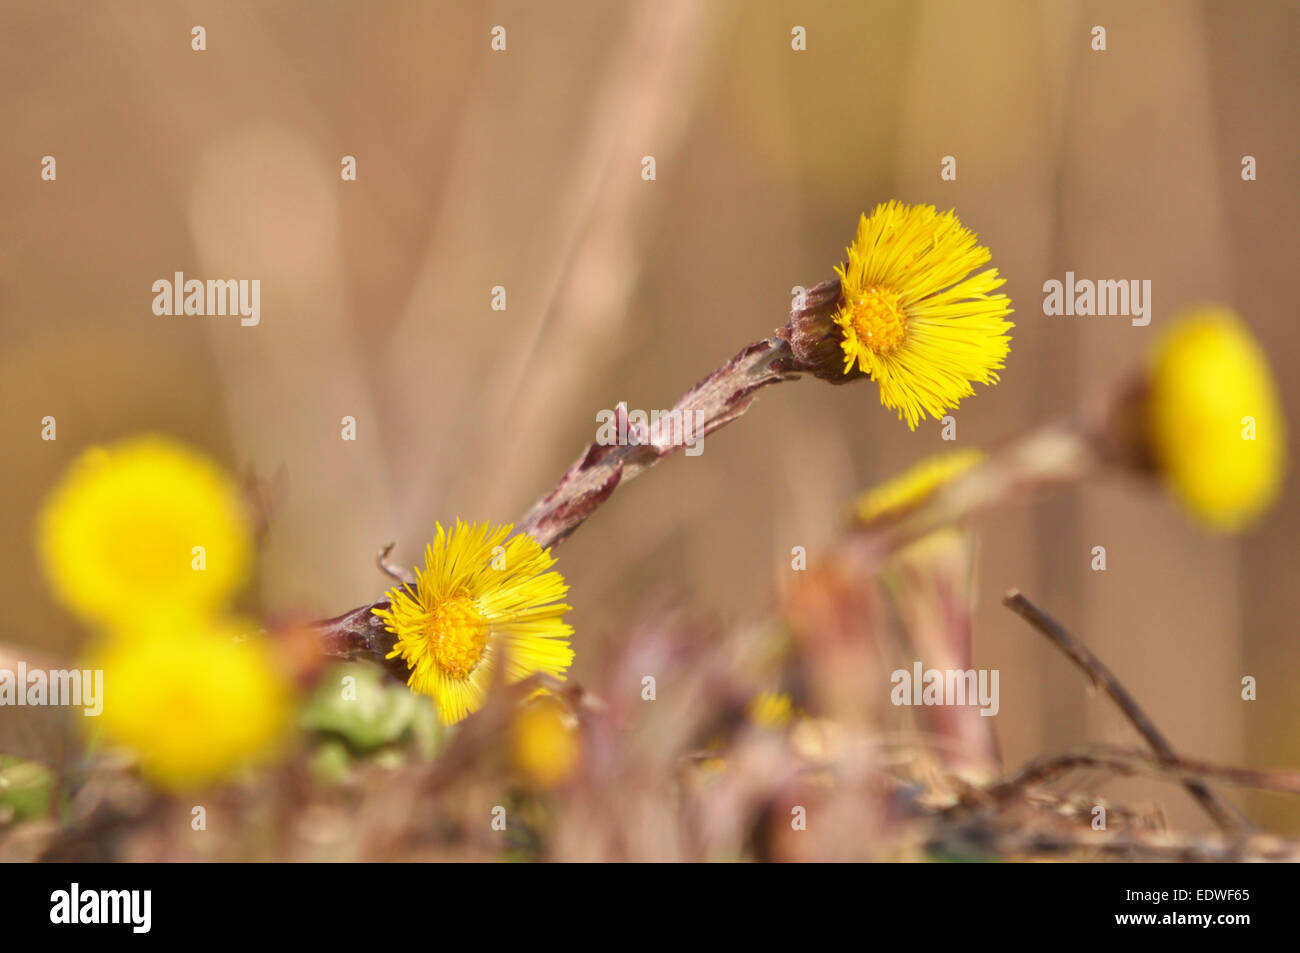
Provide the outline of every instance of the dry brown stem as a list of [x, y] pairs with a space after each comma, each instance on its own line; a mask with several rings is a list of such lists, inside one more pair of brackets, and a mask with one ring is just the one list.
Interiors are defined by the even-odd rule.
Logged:
[[[750, 344], [688, 391], [670, 410], [669, 419], [682, 421], [682, 427], [650, 429], [629, 424], [622, 403], [615, 410], [619, 432], [626, 432], [629, 440], [623, 446], [591, 442], [553, 488], [516, 523], [516, 531], [531, 534], [544, 549], [558, 545], [580, 526], [617, 488], [683, 448], [687, 420], [695, 440], [703, 438], [742, 416], [751, 407], [758, 389], [812, 372], [813, 368], [793, 354], [788, 325], [772, 337]], [[387, 658], [395, 640], [372, 611], [389, 604], [383, 599], [316, 624], [325, 655], [351, 661], [366, 659], [382, 663], [396, 678], [407, 679], [405, 663]], [[839, 295], [839, 280], [825, 281], [808, 291], [802, 307], [791, 313], [792, 322], [814, 315], [825, 316], [833, 307]], [[387, 549], [380, 553], [380, 566], [386, 573], [402, 578], [386, 563]]]
[[[1065, 629], [1062, 625], [1016, 590], [1010, 590], [1003, 599], [1004, 604], [1052, 642], [1088, 676], [1094, 685], [1105, 692], [1163, 761], [1173, 763], [1178, 759], [1171, 745], [1127, 689], [1103, 662], [1085, 645]], [[1220, 829], [1231, 832], [1248, 826], [1237, 810], [1220, 798], [1198, 779], [1188, 778], [1182, 783]]]

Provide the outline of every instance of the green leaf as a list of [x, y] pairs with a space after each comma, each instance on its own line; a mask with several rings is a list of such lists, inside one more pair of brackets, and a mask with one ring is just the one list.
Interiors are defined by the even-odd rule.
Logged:
[[48, 817], [56, 779], [54, 773], [42, 765], [9, 756], [0, 755], [0, 822], [10, 819], [18, 821]]
[[301, 725], [308, 730], [338, 734], [359, 750], [368, 750], [392, 743], [401, 737], [411, 725], [421, 702], [406, 687], [388, 680], [380, 669], [368, 665], [355, 664], [334, 667], [326, 671], [301, 715]]

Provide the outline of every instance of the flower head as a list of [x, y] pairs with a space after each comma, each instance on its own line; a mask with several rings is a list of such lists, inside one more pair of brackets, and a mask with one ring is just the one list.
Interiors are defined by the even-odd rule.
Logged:
[[141, 772], [162, 787], [177, 790], [192, 789], [227, 778], [234, 772], [271, 754], [289, 724], [291, 688], [262, 639], [232, 622], [205, 623], [152, 620], [125, 638], [112, 638], [101, 645], [88, 664], [104, 672], [103, 712], [96, 721], [105, 741], [130, 748], [138, 757]]
[[747, 708], [746, 714], [750, 722], [757, 727], [772, 730], [782, 729], [791, 723], [794, 713], [792, 696], [788, 692], [774, 691], [765, 691], [753, 698]]
[[161, 437], [144, 436], [85, 452], [48, 496], [37, 520], [37, 547], [53, 592], [70, 608], [89, 620], [117, 624], [146, 609], [154, 616], [207, 611], [219, 605], [233, 592], [246, 573], [251, 547], [249, 530], [237, 486], [212, 461], [180, 444]]
[[847, 249], [847, 262], [836, 269], [841, 281], [841, 303], [832, 320], [840, 328], [844, 375], [857, 368], [878, 384], [883, 405], [897, 410], [912, 430], [926, 414], [938, 418], [974, 392], [970, 382], [993, 384], [1009, 350], [1010, 302], [1006, 295], [990, 293], [1004, 284], [995, 268], [971, 274], [992, 257], [953, 212], [939, 213], [929, 205], [907, 206], [893, 200], [861, 218], [856, 239]]
[[516, 771], [529, 783], [542, 788], [558, 787], [571, 776], [581, 756], [581, 748], [576, 717], [569, 713], [559, 701], [547, 692], [524, 702], [513, 720], [510, 741], [511, 761]]
[[1226, 531], [1242, 529], [1264, 512], [1279, 496], [1285, 464], [1285, 422], [1272, 375], [1261, 349], [1235, 314], [1224, 308], [1206, 306], [1195, 309], [1168, 331], [1152, 353], [1146, 409], [1146, 435], [1151, 454], [1168, 487], [1193, 516], [1210, 528]]
[[454, 723], [481, 707], [497, 664], [504, 662], [506, 679], [517, 682], [539, 671], [561, 677], [574, 658], [568, 639], [573, 629], [561, 619], [570, 607], [558, 602], [569, 590], [559, 572], [547, 571], [555, 562], [549, 550], [543, 550], [531, 536], [522, 534], [508, 540], [513, 525], [468, 524], [458, 521], [451, 534], [438, 525], [434, 542], [426, 548], [426, 568], [417, 571], [417, 584], [393, 589], [388, 595], [389, 607], [374, 610], [398, 640], [389, 658], [400, 656], [412, 670], [408, 683], [414, 691], [431, 696], [445, 725]]
[[923, 460], [901, 474], [860, 494], [854, 505], [855, 517], [861, 523], [870, 523], [882, 518], [898, 515], [921, 503], [942, 486], [984, 460], [986, 455], [977, 448], [950, 452]]

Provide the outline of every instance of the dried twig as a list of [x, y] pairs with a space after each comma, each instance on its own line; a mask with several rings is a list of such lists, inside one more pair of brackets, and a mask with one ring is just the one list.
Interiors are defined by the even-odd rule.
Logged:
[[[1032, 603], [1014, 588], [1005, 595], [1003, 603], [1046, 637], [1082, 669], [1096, 686], [1106, 692], [1156, 753], [1165, 762], [1174, 763], [1179, 760], [1172, 747], [1125, 687], [1095, 654], [1051, 617]], [[1184, 780], [1184, 786], [1222, 830], [1235, 831], [1249, 826], [1237, 810], [1216, 795], [1201, 781], [1189, 778]]]
[[1071, 771], [1081, 769], [1099, 769], [1126, 775], [1144, 774], [1183, 782], [1214, 780], [1240, 787], [1300, 795], [1300, 771], [1268, 771], [1218, 765], [1172, 755], [1100, 746], [1081, 749], [1032, 761], [1010, 778], [984, 789], [983, 793], [999, 800], [1021, 795], [1028, 788], [1049, 782]]
[[[743, 415], [753, 402], [756, 390], [768, 385], [795, 378], [814, 369], [792, 353], [788, 325], [771, 338], [752, 343], [688, 391], [672, 408], [669, 419], [681, 421], [681, 428], [662, 427], [655, 430], [629, 425], [622, 404], [617, 410], [619, 430], [628, 432], [628, 443], [616, 446], [592, 441], [556, 485], [516, 523], [516, 531], [531, 534], [545, 549], [559, 544], [620, 486], [684, 447], [685, 426], [690, 426], [693, 440], [703, 438]], [[408, 673], [402, 661], [386, 659], [395, 641], [371, 610], [388, 606], [387, 600], [381, 600], [316, 624], [325, 655], [347, 660], [368, 659], [383, 662], [391, 673], [405, 681]], [[839, 280], [828, 280], [812, 288], [792, 317], [828, 314], [839, 298]], [[844, 380], [857, 379], [861, 374], [845, 376]]]
[[[666, 427], [657, 432], [628, 427], [625, 407], [618, 405], [619, 429], [630, 433], [627, 445], [606, 445], [592, 441], [560, 480], [554, 489], [528, 511], [516, 526], [517, 531], [529, 533], [544, 547], [556, 545], [573, 532], [619, 486], [685, 446], [682, 442], [673, 443]], [[759, 388], [798, 376], [798, 366], [786, 342], [776, 337], [751, 344], [691, 389], [672, 408], [671, 415], [680, 415], [684, 427], [691, 426], [697, 439], [716, 431], [745, 413]]]
[[1118, 861], [1201, 863], [1290, 862], [1300, 860], [1300, 841], [1271, 835], [1253, 834], [1229, 840], [1219, 835], [1200, 837], [1162, 832], [1120, 832], [1056, 830], [991, 829], [976, 825], [964, 825], [930, 838], [927, 844], [930, 850], [942, 853], [991, 855], [1001, 857], [1043, 860], [1078, 860], [1093, 857]]
[[376, 558], [377, 564], [381, 571], [398, 581], [406, 585], [414, 586], [416, 582], [415, 576], [407, 570], [390, 562], [388, 558], [395, 546], [395, 542], [389, 542], [378, 551]]

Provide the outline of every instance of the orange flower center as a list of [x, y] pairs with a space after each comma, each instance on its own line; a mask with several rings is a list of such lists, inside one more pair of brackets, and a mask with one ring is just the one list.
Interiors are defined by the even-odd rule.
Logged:
[[852, 324], [861, 343], [881, 356], [892, 354], [902, 343], [906, 334], [904, 316], [899, 305], [900, 295], [880, 286], [870, 286], [848, 303]]
[[456, 679], [465, 679], [481, 662], [486, 648], [489, 625], [472, 600], [462, 595], [446, 599], [434, 609], [426, 629], [426, 636], [433, 659], [442, 670]]

